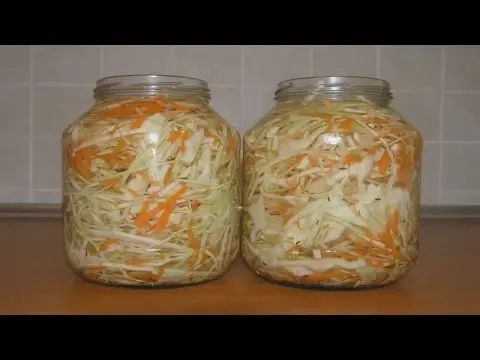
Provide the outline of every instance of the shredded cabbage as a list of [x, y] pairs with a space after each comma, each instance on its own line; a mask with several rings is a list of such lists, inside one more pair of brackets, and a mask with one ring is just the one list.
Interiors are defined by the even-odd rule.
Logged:
[[360, 97], [354, 101], [309, 101], [283, 100], [264, 118], [244, 135], [243, 203], [243, 230], [242, 253], [248, 265], [258, 274], [270, 280], [299, 285], [342, 288], [358, 288], [385, 285], [399, 279], [415, 262], [418, 252], [418, 223], [420, 203], [420, 172], [423, 141], [420, 133], [390, 107], [379, 107]]
[[201, 100], [185, 97], [176, 100], [171, 97], [160, 96], [153, 98], [122, 99], [99, 101], [77, 121], [66, 129], [63, 136], [64, 156], [64, 209], [66, 254], [73, 268], [86, 278], [97, 282], [120, 285], [158, 286], [198, 283], [217, 278], [225, 273], [237, 254], [239, 246], [239, 133]]

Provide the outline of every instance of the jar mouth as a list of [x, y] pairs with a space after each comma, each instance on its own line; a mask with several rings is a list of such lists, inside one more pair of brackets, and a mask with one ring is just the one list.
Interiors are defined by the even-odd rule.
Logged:
[[201, 79], [176, 75], [154, 74], [127, 74], [125, 75], [118, 75], [105, 77], [100, 79], [96, 82], [96, 86], [94, 90], [94, 97], [96, 99], [114, 96], [150, 96], [161, 93], [173, 93], [199, 96], [206, 99], [210, 99], [210, 90], [207, 82]]
[[294, 78], [282, 81], [277, 84], [277, 89], [275, 92], [275, 97], [277, 100], [291, 96], [310, 95], [317, 95], [332, 99], [349, 97], [368, 96], [390, 99], [391, 97], [390, 85], [388, 81], [382, 79], [371, 77], [349, 76], [317, 76], [311, 77]]
[[96, 82], [96, 87], [116, 85], [119, 84], [140, 84], [142, 83], [154, 85], [155, 84], [161, 85], [162, 84], [168, 85], [175, 84], [182, 85], [199, 86], [208, 87], [208, 83], [205, 81], [197, 78], [174, 75], [164, 74], [126, 74], [124, 75], [116, 75], [112, 76], [104, 77], [100, 79]]

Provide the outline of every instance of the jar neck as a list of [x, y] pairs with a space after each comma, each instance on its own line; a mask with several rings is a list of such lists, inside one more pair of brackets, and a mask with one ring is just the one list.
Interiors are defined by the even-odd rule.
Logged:
[[367, 102], [379, 107], [387, 107], [392, 99], [392, 95], [389, 83], [381, 79], [364, 77], [347, 77], [330, 76], [326, 77], [314, 77], [293, 79], [280, 82], [275, 93], [275, 101], [280, 102], [291, 100], [305, 103], [326, 100], [338, 102], [359, 102], [363, 103]]
[[147, 98], [161, 96], [178, 99], [183, 99], [200, 102], [209, 103], [210, 99], [210, 90], [207, 82], [199, 79], [178, 76], [166, 75], [123, 75], [103, 78], [97, 81], [94, 91], [94, 98], [97, 102], [107, 100], [134, 98]]

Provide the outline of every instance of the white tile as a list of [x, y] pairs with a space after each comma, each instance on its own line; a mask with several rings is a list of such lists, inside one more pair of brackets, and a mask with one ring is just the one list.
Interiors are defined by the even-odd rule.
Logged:
[[441, 76], [441, 48], [433, 47], [405, 46], [391, 47], [382, 46], [380, 52], [380, 62], [381, 66], [380, 77], [390, 82], [393, 90], [434, 90], [439, 89]]
[[173, 62], [171, 47], [163, 45], [104, 45], [104, 76], [109, 76], [135, 74], [171, 74]]
[[10, 187], [6, 187], [0, 186], [0, 203], [30, 203], [29, 196], [29, 191], [28, 187], [20, 188]]
[[272, 86], [281, 81], [297, 77], [305, 77], [309, 76], [310, 53], [308, 47], [290, 46], [261, 46], [255, 47], [247, 46], [244, 51], [244, 83], [247, 85]]
[[448, 90], [480, 90], [480, 48], [478, 47], [450, 47], [446, 48], [445, 88]]
[[30, 70], [30, 65], [29, 45], [0, 45], [0, 83], [25, 82], [29, 82]]
[[13, 86], [11, 87], [0, 87], [0, 108], [2, 131], [0, 131], [0, 138], [7, 138], [14, 137], [18, 138], [22, 137], [29, 138], [29, 121], [30, 99], [29, 88], [26, 86]]
[[475, 144], [460, 143], [456, 144], [442, 144], [443, 157], [442, 192], [441, 203], [448, 205], [476, 205], [480, 204], [480, 168], [478, 165], [478, 155], [480, 152], [480, 144]]
[[241, 48], [237, 46], [175, 46], [174, 64], [174, 68], [173, 72], [177, 75], [199, 78], [204, 80], [212, 84], [231, 84], [235, 85], [240, 84], [241, 68]]
[[7, 188], [16, 189], [14, 188], [27, 189], [29, 186], [29, 143], [28, 139], [20, 138], [12, 138], [10, 139], [2, 139], [0, 142], [0, 169], [2, 169], [0, 177], [0, 188]]
[[59, 189], [53, 189], [51, 190], [34, 190], [33, 193], [33, 203], [41, 203], [56, 204], [60, 204], [62, 201], [62, 197], [61, 190]]
[[314, 48], [314, 61], [313, 76], [360, 76], [375, 77], [376, 73], [376, 48], [373, 46], [319, 46]]
[[440, 144], [424, 144], [424, 147], [422, 161], [422, 182], [421, 201], [422, 205], [435, 205], [439, 203], [438, 192], [440, 172]]
[[34, 46], [33, 57], [33, 73], [35, 82], [60, 83], [87, 84], [94, 84], [96, 80], [100, 77], [100, 46], [60, 45], [51, 46], [42, 45], [40, 46]]
[[244, 109], [242, 123], [242, 132], [243, 134], [263, 118], [275, 106], [274, 95], [275, 88], [271, 86], [269, 87], [247, 87], [243, 89]]
[[64, 128], [76, 120], [93, 105], [93, 89], [89, 87], [40, 87], [36, 86], [34, 94], [34, 137], [48, 137], [53, 136], [59, 139]]
[[445, 94], [444, 107], [444, 139], [452, 141], [480, 141], [480, 94]]
[[226, 120], [239, 131], [241, 127], [240, 96], [241, 92], [239, 88], [211, 87], [211, 91], [212, 99], [210, 104], [213, 108], [216, 111]]
[[62, 152], [60, 139], [56, 137], [52, 137], [49, 139], [35, 139], [33, 142], [33, 189], [57, 189], [61, 188], [62, 171]]
[[391, 106], [405, 117], [407, 121], [413, 125], [421, 132], [424, 139], [428, 141], [440, 140], [440, 104], [441, 96], [439, 92], [425, 91], [417, 91], [415, 92], [405, 92], [395, 93]]

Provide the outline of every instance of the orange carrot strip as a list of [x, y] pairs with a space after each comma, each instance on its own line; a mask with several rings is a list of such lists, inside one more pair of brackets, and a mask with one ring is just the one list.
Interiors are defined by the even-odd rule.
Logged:
[[169, 136], [168, 141], [170, 142], [174, 142], [182, 136], [183, 132], [184, 131], [176, 131], [174, 132]]
[[311, 281], [325, 281], [333, 279], [344, 278], [348, 277], [348, 274], [342, 273], [315, 273], [310, 275], [309, 276], [308, 274], [307, 279]]
[[131, 259], [126, 261], [126, 265], [133, 266], [142, 266], [150, 262], [149, 260], [139, 259]]
[[354, 127], [355, 121], [352, 119], [344, 119], [338, 124], [338, 128], [346, 132], [352, 132]]
[[358, 153], [354, 152], [350, 152], [346, 154], [344, 158], [344, 163], [348, 165], [353, 163], [358, 162], [362, 160], [361, 156]]
[[152, 230], [152, 233], [158, 233], [164, 230], [168, 223], [170, 218], [171, 213], [172, 214], [175, 207], [175, 203], [171, 202], [166, 206], [160, 218], [155, 224], [155, 225]]
[[[137, 227], [147, 227], [150, 220], [156, 216], [160, 211], [165, 210], [164, 214], [168, 207], [174, 206], [171, 210], [172, 212], [175, 205], [176, 201], [184, 195], [188, 190], [188, 185], [183, 185], [180, 189], [164, 202], [158, 205], [152, 210], [148, 211], [148, 205], [139, 213], [135, 219], [135, 223]], [[165, 219], [168, 223], [169, 216]], [[160, 226], [158, 224], [157, 231]], [[161, 221], [159, 220], [157, 223]]]
[[387, 174], [386, 173], [388, 166], [389, 165], [391, 164], [391, 160], [389, 155], [386, 150], [380, 159], [379, 158], [378, 165], [380, 173], [385, 174]]
[[100, 251], [104, 251], [108, 249], [110, 247], [119, 243], [120, 241], [117, 239], [113, 239], [109, 238], [100, 243], [99, 248]]
[[189, 134], [188, 132], [184, 132], [181, 137], [182, 141], [180, 150], [182, 154], [186, 152], [186, 142], [189, 138]]
[[237, 139], [235, 135], [231, 135], [228, 139], [228, 143], [227, 150], [228, 153], [234, 153], [237, 149]]
[[137, 129], [141, 128], [145, 121], [145, 120], [149, 117], [144, 115], [140, 117], [135, 120], [134, 121], [131, 125], [131, 129]]
[[108, 187], [117, 185], [120, 181], [120, 179], [118, 178], [113, 178], [115, 179], [110, 179], [102, 181], [101, 183], [103, 187]]

